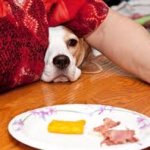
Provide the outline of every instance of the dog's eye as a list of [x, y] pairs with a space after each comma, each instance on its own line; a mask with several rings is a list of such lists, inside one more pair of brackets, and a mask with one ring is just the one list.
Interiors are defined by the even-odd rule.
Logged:
[[78, 41], [75, 39], [70, 39], [67, 44], [67, 45], [72, 47], [76, 46]]

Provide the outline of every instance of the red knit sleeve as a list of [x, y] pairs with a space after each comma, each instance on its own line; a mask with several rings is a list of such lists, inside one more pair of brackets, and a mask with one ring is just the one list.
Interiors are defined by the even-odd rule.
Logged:
[[85, 35], [91, 32], [99, 26], [103, 21], [106, 17], [108, 13], [109, 8], [108, 7], [103, 1], [104, 0], [86, 0], [86, 2], [79, 10], [74, 18], [69, 21], [65, 23], [65, 25], [75, 32], [80, 37]]
[[74, 31], [77, 35], [81, 36], [85, 35], [89, 33], [99, 26], [103, 21], [106, 17], [109, 9], [107, 5], [102, 1], [104, 0], [44, 0], [47, 12], [47, 16], [49, 24], [49, 26], [54, 26], [62, 24], [68, 27]]

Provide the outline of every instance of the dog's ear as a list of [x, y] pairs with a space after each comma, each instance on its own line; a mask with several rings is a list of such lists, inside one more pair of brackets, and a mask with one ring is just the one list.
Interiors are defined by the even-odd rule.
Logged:
[[[80, 42], [81, 42], [81, 47], [80, 52], [81, 50], [82, 56], [80, 58], [80, 65], [79, 67], [82, 71], [82, 73], [99, 73], [103, 70], [100, 63], [98, 58], [101, 54], [97, 51], [93, 49], [82, 39]], [[98, 55], [94, 53], [97, 52], [98, 52]]]
[[83, 38], [80, 38], [79, 41], [79, 45], [78, 43], [79, 46], [74, 56], [75, 56], [76, 60], [76, 66], [79, 67], [80, 67], [83, 62], [90, 52], [90, 48], [88, 44], [85, 42]]

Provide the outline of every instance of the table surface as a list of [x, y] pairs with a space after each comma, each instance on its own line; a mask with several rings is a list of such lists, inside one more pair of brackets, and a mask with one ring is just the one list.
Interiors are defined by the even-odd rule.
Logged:
[[82, 74], [81, 78], [77, 81], [73, 83], [67, 82], [69, 83], [45, 83], [41, 81], [22, 87], [16, 89], [6, 93], [0, 95], [0, 150], [34, 150], [34, 148], [29, 147], [13, 139], [9, 134], [7, 128], [9, 121], [16, 115], [29, 110], [41, 107], [59, 104], [68, 104], [68, 103], [72, 104], [76, 103], [85, 104], [98, 104], [109, 105], [128, 109], [142, 113], [150, 117], [150, 86], [147, 84], [137, 79], [128, 73], [127, 73], [115, 65], [103, 56], [98, 58], [99, 62], [103, 69], [102, 73], [94, 74]]

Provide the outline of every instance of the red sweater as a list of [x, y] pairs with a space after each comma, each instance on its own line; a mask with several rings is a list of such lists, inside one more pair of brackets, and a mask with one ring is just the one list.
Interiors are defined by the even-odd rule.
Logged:
[[28, 84], [33, 82], [39, 80], [43, 70], [44, 64], [44, 56], [46, 49], [48, 45], [48, 27], [63, 24], [71, 29], [80, 36], [87, 34], [95, 29], [105, 18], [108, 12], [108, 8], [105, 3], [101, 0], [79, 0], [81, 1], [73, 0], [25, 0], [19, 3], [19, 2], [12, 0], [0, 0], [0, 63], [0, 92], [3, 92], [18, 86]]

